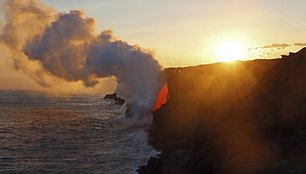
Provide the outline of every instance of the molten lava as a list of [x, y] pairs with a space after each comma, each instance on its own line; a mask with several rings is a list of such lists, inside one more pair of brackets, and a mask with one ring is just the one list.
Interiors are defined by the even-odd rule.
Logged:
[[152, 112], [158, 109], [164, 104], [167, 102], [169, 96], [168, 91], [168, 85], [166, 82], [160, 90], [154, 104], [152, 108]]

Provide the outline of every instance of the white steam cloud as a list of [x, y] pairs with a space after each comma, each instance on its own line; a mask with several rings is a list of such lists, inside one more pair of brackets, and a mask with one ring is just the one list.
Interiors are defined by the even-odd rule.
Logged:
[[94, 19], [87, 17], [80, 11], [71, 11], [67, 13], [55, 13], [53, 9], [43, 4], [36, 0], [10, 0], [4, 3], [3, 9], [5, 20], [0, 37], [1, 43], [10, 49], [15, 54], [12, 58], [16, 69], [21, 71], [29, 76], [42, 86], [47, 87], [52, 86], [59, 81], [74, 82], [82, 82], [85, 87], [91, 87], [99, 83], [101, 78], [110, 77], [116, 77], [117, 83], [116, 92], [121, 96], [127, 99], [129, 105], [132, 103], [143, 107], [147, 112], [151, 109], [157, 93], [162, 84], [161, 67], [150, 52], [145, 51], [138, 46], [129, 44], [114, 37], [111, 31], [103, 31], [98, 34], [95, 30], [95, 23]]

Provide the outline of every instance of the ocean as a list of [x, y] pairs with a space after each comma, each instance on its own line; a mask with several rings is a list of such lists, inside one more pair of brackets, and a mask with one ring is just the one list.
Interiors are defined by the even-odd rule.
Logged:
[[115, 104], [113, 100], [107, 100], [103, 99], [103, 95], [84, 95], [64, 97], [60, 97], [48, 96], [38, 92], [12, 91], [0, 91], [0, 173], [4, 174], [15, 173], [69, 173], [112, 174], [129, 174], [136, 173], [138, 166], [146, 164], [149, 157], [158, 153], [147, 144], [147, 136], [146, 127], [127, 125], [123, 107]]

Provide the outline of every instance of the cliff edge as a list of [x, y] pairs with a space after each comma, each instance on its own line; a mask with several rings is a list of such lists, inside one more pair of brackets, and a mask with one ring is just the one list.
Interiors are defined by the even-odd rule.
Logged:
[[165, 74], [169, 88], [170, 99], [166, 105], [154, 112], [153, 124], [150, 130], [150, 143], [156, 148], [161, 150], [161, 154], [157, 157], [151, 157], [147, 165], [140, 167], [139, 174], [171, 174], [234, 173], [306, 173], [306, 47], [298, 52], [285, 57], [281, 59], [265, 60], [239, 61], [232, 63], [220, 63], [182, 68], [170, 68], [165, 70]]

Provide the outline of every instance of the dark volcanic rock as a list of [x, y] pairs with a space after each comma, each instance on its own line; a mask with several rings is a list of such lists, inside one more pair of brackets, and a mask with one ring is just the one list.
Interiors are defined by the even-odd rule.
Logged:
[[105, 95], [104, 99], [110, 99], [115, 101], [115, 104], [123, 105], [125, 102], [125, 100], [119, 97], [118, 97], [116, 93], [112, 93], [114, 94], [109, 94]]
[[232, 63], [219, 63], [194, 67], [165, 69], [170, 95], [170, 99], [168, 103], [154, 113], [154, 120], [150, 131], [150, 144], [162, 151], [160, 156], [149, 161], [147, 166], [141, 167], [139, 173], [161, 174], [184, 173], [198, 174], [203, 173], [261, 173], [306, 173], [306, 67], [306, 48], [297, 53], [293, 53], [282, 59], [267, 60], [239, 61]]

